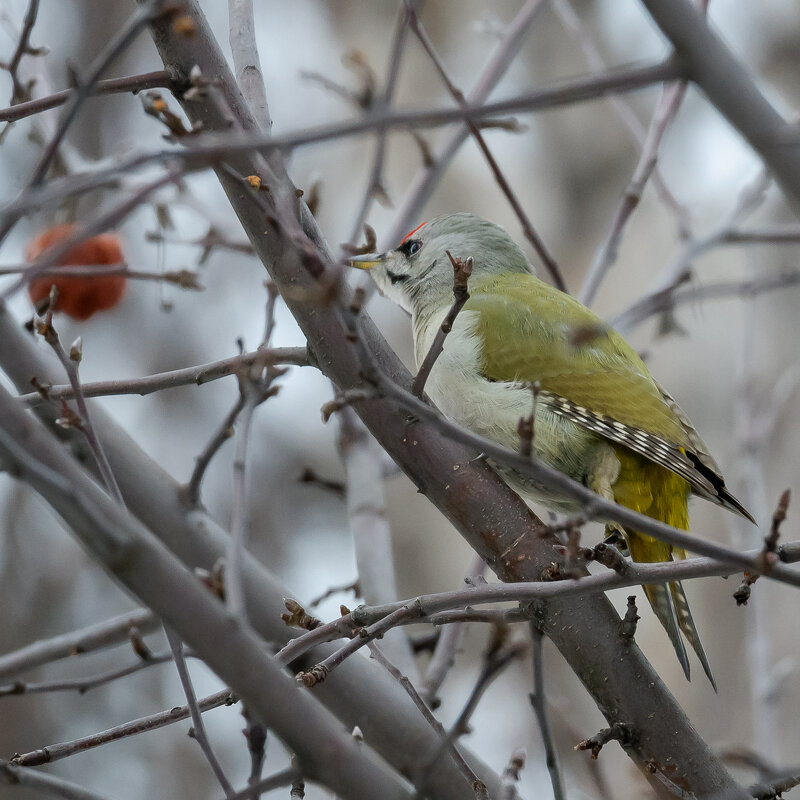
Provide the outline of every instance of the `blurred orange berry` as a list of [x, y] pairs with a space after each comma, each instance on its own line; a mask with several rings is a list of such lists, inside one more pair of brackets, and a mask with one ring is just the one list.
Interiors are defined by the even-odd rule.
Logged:
[[[36, 277], [30, 282], [28, 290], [31, 299], [35, 306], [48, 298], [51, 286], [56, 285], [58, 295], [54, 310], [61, 311], [78, 320], [86, 320], [96, 312], [112, 308], [118, 304], [125, 292], [126, 278], [121, 275], [104, 275], [101, 269], [95, 274], [83, 276], [65, 275], [45, 275]], [[58, 260], [56, 266], [124, 265], [124, 261], [119, 238], [113, 234], [105, 234], [89, 238], [72, 248]], [[32, 262], [47, 250], [73, 235], [76, 226], [69, 224], [50, 227], [36, 236], [29, 244], [26, 251], [27, 261]]]

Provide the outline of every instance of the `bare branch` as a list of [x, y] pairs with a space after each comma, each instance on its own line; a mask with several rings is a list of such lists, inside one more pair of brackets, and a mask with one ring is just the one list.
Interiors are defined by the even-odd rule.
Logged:
[[[566, 292], [566, 285], [557, 264], [531, 222], [489, 148], [479, 126], [474, 121], [467, 119], [466, 124], [488, 164], [499, 186], [520, 222], [525, 236], [533, 246], [558, 289]], [[468, 108], [468, 103], [464, 95], [452, 82], [427, 33], [423, 27], [415, 11], [406, 0], [406, 5], [409, 15], [409, 23], [427, 53], [450, 93], [462, 109]]]
[[[386, 150], [387, 130], [382, 130], [377, 137], [374, 154], [365, 192], [353, 226], [350, 241], [355, 241], [367, 219], [374, 200], [387, 197], [386, 191], [383, 185], [383, 172]], [[408, 26], [408, 12], [405, 5], [400, 5], [389, 54], [389, 63], [384, 91], [382, 96], [376, 104], [382, 110], [388, 110], [391, 106], [392, 100], [396, 86], [404, 47], [407, 40]]]
[[495, 628], [487, 650], [481, 672], [465, 704], [456, 720], [438, 747], [421, 768], [415, 782], [419, 793], [423, 795], [431, 770], [443, 754], [453, 747], [459, 738], [469, 731], [468, 723], [486, 689], [497, 676], [515, 659], [521, 655], [523, 649], [518, 645], [505, 645], [503, 632], [499, 628]]
[[128, 642], [131, 629], [136, 629], [141, 633], [148, 633], [156, 629], [160, 623], [148, 608], [120, 615], [109, 620], [77, 630], [33, 643], [13, 652], [0, 656], [0, 679], [4, 679], [26, 670], [59, 660]]
[[[455, 661], [455, 656], [463, 635], [465, 626], [460, 623], [449, 624], [442, 632], [430, 660], [422, 682], [420, 692], [426, 703], [433, 708], [438, 707], [439, 701], [436, 695]], [[485, 563], [481, 557], [476, 555], [468, 570], [466, 581], [469, 585], [475, 585], [476, 579], [481, 578], [486, 569]]]
[[171, 649], [180, 680], [183, 688], [193, 725], [193, 737], [197, 742], [223, 790], [228, 800], [234, 795], [234, 789], [227, 779], [207, 737], [200, 709], [188, 669], [184, 652], [183, 642], [169, 627], [165, 626], [164, 630]]
[[[144, 90], [156, 88], [171, 88], [171, 76], [165, 69], [141, 74], [98, 81], [92, 89], [92, 95], [104, 95], [131, 92], [135, 94]], [[15, 104], [5, 109], [0, 109], [0, 122], [13, 122], [65, 104], [74, 96], [76, 89], [66, 89], [46, 96]]]
[[[310, 365], [306, 347], [261, 349], [242, 355], [200, 365], [158, 373], [138, 379], [123, 379], [81, 384], [85, 398], [131, 394], [144, 396], [157, 391], [193, 384], [199, 386], [218, 379], [236, 374], [242, 368], [252, 366], [256, 361], [269, 365], [283, 364], [287, 365], [304, 366]], [[72, 387], [65, 385], [46, 386], [45, 392], [34, 392], [19, 396], [19, 400], [33, 407], [40, 405], [47, 400], [73, 399], [74, 395]]]
[[[27, 767], [37, 766], [59, 760], [111, 742], [159, 728], [190, 718], [191, 714], [189, 705], [172, 708], [127, 722], [104, 731], [67, 742], [54, 744], [16, 756], [12, 760], [12, 764]], [[198, 701], [198, 707], [201, 712], [236, 703], [237, 699], [227, 688]]]
[[82, 346], [79, 339], [67, 355], [52, 322], [53, 311], [56, 301], [57, 291], [55, 286], [51, 287], [49, 306], [44, 319], [37, 326], [37, 331], [54, 351], [67, 374], [78, 411], [77, 415], [71, 414], [65, 404], [64, 426], [78, 428], [85, 438], [92, 452], [109, 494], [124, 508], [124, 500], [101, 442], [95, 433], [81, 388], [79, 374], [79, 365], [82, 358]]
[[[309, 670], [298, 673], [296, 677], [297, 682], [305, 687], [310, 688], [324, 681], [329, 674], [347, 658], [374, 639], [380, 637], [402, 620], [412, 619], [420, 616], [420, 611], [412, 604], [408, 606], [403, 606], [367, 628], [358, 631], [349, 643]], [[286, 649], [277, 655], [278, 660], [287, 661], [286, 655], [282, 655]]]
[[[603, 70], [607, 68], [605, 63], [589, 33], [571, 4], [569, 0], [556, 0], [552, 6], [566, 27], [575, 35], [584, 54], [588, 65], [597, 70]], [[680, 239], [688, 239], [691, 234], [691, 218], [689, 210], [677, 200], [667, 185], [657, 163], [653, 171], [653, 182], [660, 199], [675, 215]], [[636, 143], [641, 147], [645, 144], [647, 131], [631, 106], [620, 96], [610, 95], [607, 100], [630, 131]]]
[[[446, 736], [444, 728], [414, 687], [411, 681], [397, 669], [382, 652], [374, 641], [368, 644], [372, 657], [386, 669], [400, 684], [441, 741], [445, 742]], [[483, 785], [454, 744], [450, 744], [449, 748], [453, 758], [462, 773], [473, 787], [479, 783]]]
[[[395, 573], [391, 530], [386, 514], [384, 489], [380, 464], [383, 451], [351, 408], [347, 407], [339, 412], [337, 445], [345, 468], [347, 513], [354, 546], [358, 576], [357, 584], [359, 593], [368, 605], [397, 600], [399, 595]], [[419, 674], [409, 642], [404, 631], [390, 631], [382, 638], [387, 657], [414, 683], [418, 682]]]
[[447, 250], [447, 255], [453, 267], [454, 277], [453, 288], [454, 302], [444, 319], [413, 381], [411, 389], [412, 394], [418, 398], [422, 397], [427, 380], [434, 365], [443, 350], [446, 337], [451, 331], [456, 318], [469, 299], [468, 282], [472, 273], [473, 263], [472, 256], [463, 261], [460, 257], [455, 257]]
[[593, 736], [575, 745], [574, 750], [579, 751], [590, 750], [592, 759], [597, 759], [600, 752], [605, 745], [611, 741], [619, 741], [621, 745], [626, 746], [630, 744], [634, 737], [634, 733], [626, 723], [616, 723], [611, 726], [603, 729]]
[[795, 145], [797, 138], [796, 126], [786, 122], [758, 88], [751, 73], [738, 61], [721, 39], [705, 21], [701, 12], [688, 0], [642, 0], [642, 4], [672, 43], [689, 72], [689, 78], [698, 85], [725, 118], [741, 133], [760, 156], [787, 193], [796, 201], [800, 199], [800, 156]]
[[108, 798], [87, 790], [80, 786], [59, 777], [19, 767], [12, 763], [0, 760], [0, 781], [10, 785], [17, 785], [29, 788], [44, 795], [60, 798], [64, 800], [108, 800]]
[[18, 681], [6, 686], [0, 686], [0, 697], [25, 694], [38, 694], [75, 691], [82, 694], [104, 685], [153, 666], [172, 661], [173, 657], [169, 655], [154, 655], [145, 660], [141, 659], [133, 664], [117, 668], [98, 674], [84, 678], [36, 682], [28, 682]]
[[665, 84], [651, 121], [639, 160], [633, 172], [631, 179], [615, 209], [610, 226], [605, 238], [596, 253], [578, 297], [585, 305], [590, 306], [594, 300], [604, 278], [617, 259], [618, 251], [627, 223], [641, 200], [645, 187], [657, 164], [659, 147], [667, 129], [677, 113], [686, 91], [686, 81]]
[[534, 680], [533, 691], [529, 696], [537, 721], [544, 746], [546, 765], [552, 786], [554, 800], [565, 800], [566, 796], [557, 753], [546, 709], [546, 696], [544, 683], [543, 634], [534, 621], [529, 624], [533, 646], [533, 676]]
[[234, 434], [234, 425], [245, 405], [244, 397], [240, 394], [230, 411], [208, 442], [202, 452], [195, 458], [195, 466], [188, 482], [183, 489], [183, 495], [188, 506], [198, 506], [200, 502], [200, 488], [207, 469], [213, 458], [219, 450]]
[[678, 306], [709, 300], [722, 300], [732, 298], [752, 299], [760, 295], [800, 284], [800, 270], [738, 281], [727, 281], [683, 288], [683, 281], [639, 298], [635, 303], [612, 319], [610, 323], [613, 327], [622, 331], [629, 332], [652, 316], [672, 310]]
[[29, 0], [18, 42], [10, 62], [2, 65], [8, 72], [12, 80], [12, 96], [11, 101], [12, 105], [26, 99], [28, 95], [28, 88], [21, 83], [18, 74], [19, 66], [23, 56], [38, 53], [30, 44], [30, 38], [37, 19], [39, 8], [39, 0]]
[[[132, 43], [138, 35], [162, 10], [163, 0], [151, 0], [140, 6], [123, 26], [119, 29], [94, 60], [84, 79], [80, 81], [70, 99], [53, 136], [44, 149], [26, 187], [37, 186], [43, 181], [50, 166], [67, 131], [84, 102], [93, 92], [93, 88], [103, 73]], [[4, 239], [7, 232], [6, 225], [0, 233], [0, 240]]]
[[[411, 799], [395, 775], [342, 734], [339, 724], [311, 698], [295, 690], [275, 662], [264, 653], [261, 641], [246, 627], [232, 623], [223, 606], [197, 581], [174, 556], [157, 543], [143, 525], [110, 499], [91, 478], [5, 390], [0, 390], [0, 455], [5, 465], [32, 485], [61, 514], [79, 538], [104, 566], [147, 604], [154, 608], [185, 642], [264, 719], [300, 758], [306, 770], [336, 791], [353, 796], [377, 796], [400, 800]], [[334, 765], [319, 755], [332, 745], [339, 749], [343, 758]]]
[[55, 180], [44, 186], [26, 189], [0, 212], [0, 236], [26, 212], [91, 188], [118, 183], [122, 174], [152, 163], [169, 164], [178, 161], [182, 163], [181, 173], [204, 170], [219, 156], [227, 156], [254, 151], [267, 155], [283, 152], [297, 147], [395, 127], [430, 127], [468, 119], [477, 120], [514, 111], [537, 111], [591, 99], [616, 91], [630, 91], [679, 77], [683, 74], [675, 61], [668, 61], [645, 67], [618, 70], [560, 83], [553, 87], [532, 92], [507, 100], [462, 108], [371, 114], [355, 121], [307, 128], [295, 134], [267, 137], [261, 134], [246, 133], [197, 137], [185, 151], [168, 150], [136, 155], [116, 161], [112, 167], [102, 167], [89, 173], [73, 175], [67, 180]]
[[254, 117], [262, 131], [268, 134], [271, 130], [272, 123], [267, 102], [266, 93], [255, 34], [255, 30], [253, 0], [228, 0], [229, 22], [229, 38], [236, 78], [243, 95], [249, 104]]
[[[254, 797], [258, 797], [262, 793], [286, 786], [294, 786], [298, 781], [300, 777], [299, 771], [294, 767], [290, 767], [273, 775], [253, 783], [248, 788], [234, 794], [227, 800], [250, 800]], [[293, 789], [290, 798], [302, 798], [305, 794], [295, 794]]]
[[[405, 232], [414, 224], [418, 214], [430, 197], [455, 155], [469, 135], [469, 129], [466, 124], [460, 124], [450, 134], [434, 158], [424, 158], [424, 164], [396, 215], [394, 224], [386, 240], [393, 245], [400, 241]], [[483, 105], [522, 47], [528, 33], [548, 4], [545, 0], [526, 0], [510, 23], [483, 71], [478, 78], [467, 99], [470, 105], [474, 107]]]

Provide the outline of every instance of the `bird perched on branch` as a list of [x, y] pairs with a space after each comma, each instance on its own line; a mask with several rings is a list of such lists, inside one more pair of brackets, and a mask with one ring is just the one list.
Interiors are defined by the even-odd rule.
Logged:
[[[630, 345], [577, 300], [537, 279], [521, 250], [502, 228], [488, 221], [462, 212], [434, 218], [408, 234], [397, 248], [382, 254], [353, 257], [350, 266], [369, 270], [381, 292], [412, 314], [416, 361], [421, 365], [453, 304], [454, 265], [472, 258], [472, 273], [468, 283], [469, 299], [460, 311], [427, 380], [424, 390], [449, 419], [514, 451], [520, 447], [519, 422], [533, 415], [532, 449], [535, 457], [582, 483], [602, 497], [683, 530], [688, 530], [688, 496], [693, 493], [753, 520], [747, 510], [727, 491], [721, 472], [694, 427], [669, 394], [658, 384]], [[682, 587], [679, 581], [643, 587], [654, 611], [667, 632], [688, 679], [690, 670], [681, 632], [694, 649], [712, 685], [716, 686]], [[684, 550], [615, 523], [607, 523], [607, 534], [638, 562], [661, 562], [687, 556]], [[559, 511], [575, 511], [581, 507], [574, 499], [553, 493], [512, 469], [498, 467], [505, 480], [524, 496]]]

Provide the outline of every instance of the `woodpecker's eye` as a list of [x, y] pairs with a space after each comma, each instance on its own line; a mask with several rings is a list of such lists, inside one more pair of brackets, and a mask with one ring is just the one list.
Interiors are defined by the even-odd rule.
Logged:
[[414, 239], [416, 240], [408, 240], [403, 243], [396, 249], [407, 257], [415, 255], [422, 248], [422, 241]]

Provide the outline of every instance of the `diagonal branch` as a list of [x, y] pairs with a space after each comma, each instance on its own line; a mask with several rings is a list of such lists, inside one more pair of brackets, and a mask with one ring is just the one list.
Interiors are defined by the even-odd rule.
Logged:
[[783, 188], [796, 203], [800, 203], [800, 149], [798, 145], [799, 134], [796, 125], [787, 122], [759, 89], [751, 73], [734, 55], [690, 0], [640, 0], [653, 19], [678, 52], [691, 80], [699, 86], [718, 110], [749, 143], [760, 156]]
[[[654, 786], [663, 791], [656, 776], [646, 770], [650, 762], [676, 764], [676, 772], [700, 798], [747, 796], [691, 725], [654, 670], [634, 644], [619, 654], [614, 633], [620, 620], [605, 598], [552, 601], [542, 607], [542, 629], [556, 644], [609, 720], [624, 718], [637, 728], [638, 739], [626, 749]], [[409, 438], [407, 418], [395, 401], [380, 397], [354, 406], [378, 440], [505, 582], [536, 576], [558, 557], [549, 543], [530, 535], [539, 523], [519, 498], [512, 493], [486, 463], [474, 462], [475, 450], [448, 442], [434, 423], [414, 422], [414, 436]], [[352, 348], [345, 310], [338, 302], [325, 305], [308, 301], [316, 295], [314, 275], [327, 277], [332, 260], [311, 243], [324, 240], [309, 215], [301, 211], [309, 240], [277, 231], [264, 236], [264, 213], [281, 218], [269, 194], [259, 193], [260, 204], [244, 194], [229, 170], [219, 169], [218, 177], [254, 246], [279, 288], [293, 287], [283, 296], [327, 374], [343, 391], [361, 384], [362, 363]], [[204, 75], [216, 75], [220, 92], [202, 103], [182, 101], [191, 120], [209, 130], [230, 130], [232, 117], [246, 131], [255, 127], [202, 15], [194, 2], [188, 2], [198, 33], [191, 41], [178, 39], [161, 20], [154, 24], [154, 38], [166, 65], [188, 84], [189, 71], [197, 64]], [[365, 317], [362, 333], [364, 344], [382, 370], [408, 388], [411, 377]], [[252, 152], [227, 153], [228, 162], [239, 175], [262, 175], [279, 187], [284, 185], [280, 161], [273, 157], [268, 164]], [[655, 718], [647, 712], [656, 704], [660, 709]], [[298, 295], [297, 288], [309, 290], [305, 296]]]
[[[466, 125], [488, 164], [496, 181], [512, 208], [522, 226], [524, 234], [539, 256], [557, 288], [566, 292], [566, 285], [558, 265], [530, 220], [492, 153], [478, 125], [473, 120], [467, 120]], [[468, 103], [463, 93], [452, 82], [430, 38], [422, 25], [416, 12], [406, 0], [411, 26], [453, 98], [462, 109], [467, 107]]]
[[[91, 412], [95, 427], [105, 443], [108, 455], [128, 506], [186, 566], [211, 571], [225, 556], [229, 540], [228, 532], [201, 509], [188, 509], [183, 501], [180, 485], [109, 417], [103, 408], [94, 405]], [[340, 718], [346, 729], [361, 726], [370, 744], [378, 749], [386, 760], [408, 776], [415, 765], [436, 743], [436, 737], [406, 695], [384, 671], [365, 659], [352, 659], [340, 667], [335, 680], [317, 687], [314, 695]], [[265, 641], [287, 642], [292, 633], [280, 619], [285, 597], [295, 594], [253, 557], [245, 552], [243, 565], [248, 602], [248, 619]], [[0, 361], [4, 370], [19, 388], [28, 387], [32, 372], [43, 382], [53, 383], [61, 377], [60, 365], [35, 345], [31, 338], [0, 304]], [[460, 800], [464, 790], [460, 771], [452, 761], [444, 760], [439, 765], [431, 788], [435, 800]], [[467, 760], [492, 792], [499, 784], [499, 777], [473, 754], [465, 753]], [[331, 647], [324, 646], [292, 665], [296, 669], [312, 665], [330, 655]], [[386, 715], [374, 715], [372, 704], [373, 697], [381, 697]], [[41, 417], [53, 423], [46, 405], [36, 408]]]
[[[40, 493], [64, 519], [81, 542], [112, 575], [150, 607], [252, 708], [298, 756], [305, 773], [344, 795], [354, 797], [385, 797], [392, 800], [411, 800], [398, 776], [375, 758], [365, 746], [359, 747], [342, 731], [338, 721], [309, 696], [297, 691], [273, 659], [265, 654], [262, 641], [249, 629], [232, 621], [221, 603], [171, 554], [163, 548], [140, 522], [114, 503], [90, 477], [36, 420], [32, 420], [6, 390], [0, 390], [0, 456], [6, 467]], [[334, 765], [324, 754], [334, 747], [341, 756]]]

